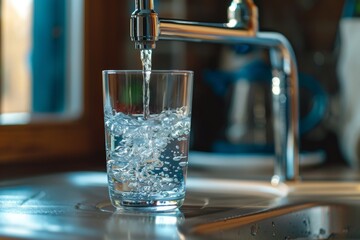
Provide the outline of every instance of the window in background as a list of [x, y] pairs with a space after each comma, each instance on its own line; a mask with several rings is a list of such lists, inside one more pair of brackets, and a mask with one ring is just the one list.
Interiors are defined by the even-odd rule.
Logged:
[[31, 107], [31, 83], [30, 62], [31, 36], [32, 14], [32, 8], [33, 0], [2, 0], [1, 11], [2, 20], [1, 25], [1, 102], [1, 113], [17, 113], [29, 112]]
[[[19, 124], [14, 124], [14, 121], [7, 121], [8, 125], [0, 124], [0, 178], [34, 175], [35, 173], [67, 170], [76, 168], [81, 170], [92, 169], [96, 163], [103, 167], [105, 154], [104, 141], [101, 71], [105, 69], [125, 69], [128, 59], [124, 57], [123, 46], [131, 43], [124, 33], [128, 33], [128, 14], [122, 12], [125, 2], [117, 0], [95, 1], [73, 0], [61, 0], [66, 2], [66, 39], [65, 48], [66, 54], [65, 58], [66, 64], [64, 106], [65, 113], [32, 114], [28, 122], [24, 121]], [[0, 66], [4, 59], [1, 52]], [[2, 86], [4, 79], [0, 79], [0, 89]], [[0, 0], [1, 9], [5, 0]], [[0, 26], [0, 39], [2, 39], [2, 30]], [[0, 52], [4, 49], [0, 41]], [[0, 15], [2, 26], [4, 17]], [[34, 119], [35, 114], [40, 120]], [[133, 43], [131, 45], [134, 52]], [[19, 0], [23, 4], [23, 0]]]
[[66, 10], [66, 1], [62, 0], [34, 0], [33, 9], [32, 40], [31, 56], [32, 84], [32, 113], [60, 113], [64, 111], [64, 103], [65, 73], [66, 69], [65, 62], [66, 53], [65, 48], [67, 31], [65, 22]]
[[83, 40], [83, 2], [79, 0], [75, 1], [71, 0], [1, 0], [2, 23], [1, 28], [1, 71], [0, 124], [11, 124], [28, 123], [34, 120], [47, 121], [51, 119], [77, 118], [81, 113], [82, 108]]

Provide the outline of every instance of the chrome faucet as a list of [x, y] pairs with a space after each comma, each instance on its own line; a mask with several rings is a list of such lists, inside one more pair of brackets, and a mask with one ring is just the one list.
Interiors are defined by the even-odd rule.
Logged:
[[159, 19], [157, 14], [154, 10], [154, 0], [135, 0], [135, 11], [132, 13], [130, 23], [130, 34], [131, 40], [135, 42], [135, 48], [140, 49], [155, 49], [157, 40], [172, 40], [198, 42], [208, 42], [226, 44], [250, 44], [269, 49], [273, 75], [272, 82], [275, 154], [274, 175], [271, 182], [275, 184], [279, 182], [297, 180], [299, 176], [299, 147], [298, 124], [298, 84], [297, 67], [294, 52], [289, 42], [282, 34], [274, 32], [258, 32], [258, 19], [257, 8], [252, 0], [233, 0], [228, 9], [228, 22], [220, 24], [195, 22], [182, 20]]

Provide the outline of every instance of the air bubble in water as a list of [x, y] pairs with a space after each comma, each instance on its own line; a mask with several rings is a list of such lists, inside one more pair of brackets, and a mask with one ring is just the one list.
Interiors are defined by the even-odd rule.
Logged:
[[[178, 142], [178, 139], [173, 138], [172, 133], [180, 127], [190, 127], [190, 117], [184, 115], [180, 115], [177, 111], [168, 110], [158, 115], [151, 115], [146, 121], [141, 117], [136, 117], [128, 116], [122, 113], [107, 113], [105, 127], [110, 140], [107, 144], [108, 169], [114, 180], [113, 187], [117, 186], [116, 191], [135, 197], [142, 194], [142, 197], [159, 194], [164, 191], [170, 191], [174, 188], [179, 189], [177, 194], [183, 194], [183, 179], [171, 178], [168, 174], [164, 174], [164, 171], [169, 173], [171, 168], [171, 176], [176, 171], [176, 176], [183, 171], [183, 168], [188, 164], [184, 161], [174, 164], [182, 159], [187, 159], [187, 155], [173, 150], [178, 148], [180, 149], [182, 144], [187, 144], [187, 142]], [[169, 125], [164, 124], [163, 119], [167, 119]], [[165, 159], [175, 159], [175, 161], [162, 161]], [[188, 135], [181, 136], [188, 141]], [[179, 121], [187, 124], [175, 124]], [[175, 148], [167, 150], [171, 146]], [[182, 132], [187, 132], [191, 129], [187, 130]], [[161, 182], [164, 184], [155, 184]]]
[[183, 167], [187, 166], [187, 162], [181, 162], [180, 161], [179, 166]]
[[187, 158], [183, 156], [176, 156], [172, 159], [175, 161], [179, 161], [184, 158]]

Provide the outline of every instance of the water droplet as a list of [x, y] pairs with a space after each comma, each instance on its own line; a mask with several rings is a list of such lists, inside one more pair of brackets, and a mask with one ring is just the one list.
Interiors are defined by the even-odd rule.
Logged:
[[311, 219], [307, 218], [303, 220], [303, 223], [305, 227], [305, 234], [309, 236], [311, 233], [311, 225], [310, 220]]
[[251, 234], [252, 236], [256, 236], [258, 232], [259, 228], [260, 227], [256, 224], [254, 225], [252, 225], [250, 231], [251, 229]]
[[164, 191], [160, 194], [164, 197], [168, 197], [170, 194], [168, 192]]

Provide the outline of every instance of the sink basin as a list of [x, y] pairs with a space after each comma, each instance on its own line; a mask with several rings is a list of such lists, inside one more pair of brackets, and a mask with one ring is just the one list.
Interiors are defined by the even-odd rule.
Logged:
[[157, 213], [133, 213], [116, 211], [110, 204], [107, 191], [106, 174], [101, 172], [76, 172], [43, 176], [0, 183], [0, 238], [13, 239], [273, 239], [295, 239], [360, 238], [360, 225], [357, 219], [360, 214], [360, 189], [357, 183], [326, 182], [282, 184], [274, 186], [264, 181], [249, 181], [195, 178], [189, 177], [187, 184], [188, 188], [186, 200], [180, 211]]
[[314, 182], [300, 182], [288, 183], [280, 189], [286, 189], [287, 196], [276, 198], [264, 208], [258, 210], [244, 211], [247, 207], [234, 209], [203, 217], [212, 220], [205, 221], [190, 219], [182, 226], [183, 231], [189, 236], [194, 236], [194, 239], [302, 239], [360, 239], [360, 184], [355, 182], [336, 182], [318, 181]]
[[183, 226], [185, 233], [194, 237], [194, 239], [290, 239], [360, 239], [360, 224], [358, 220], [360, 213], [360, 207], [356, 204], [341, 204], [299, 203], [296, 204], [244, 216], [226, 218], [224, 215], [222, 220], [201, 224], [191, 224], [191, 220]]

